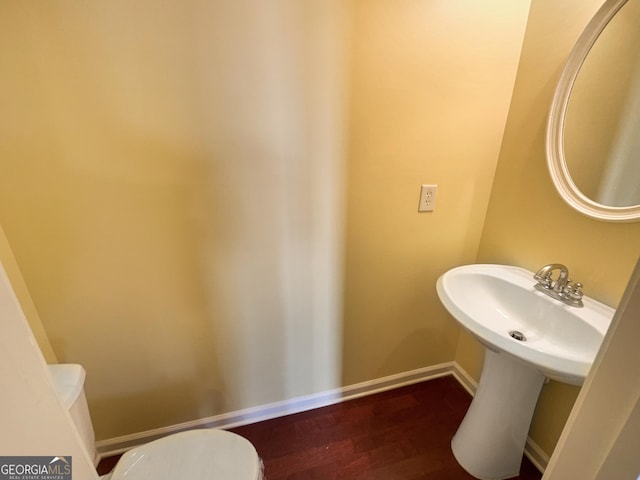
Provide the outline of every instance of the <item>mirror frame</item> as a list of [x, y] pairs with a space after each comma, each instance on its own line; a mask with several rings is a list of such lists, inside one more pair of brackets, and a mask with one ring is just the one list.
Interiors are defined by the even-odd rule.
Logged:
[[640, 205], [625, 207], [613, 207], [600, 204], [585, 196], [577, 187], [571, 178], [566, 162], [563, 142], [564, 136], [565, 118], [570, 95], [576, 78], [587, 55], [605, 27], [620, 9], [626, 4], [628, 0], [607, 0], [597, 12], [578, 39], [576, 44], [571, 51], [561, 75], [553, 98], [547, 126], [546, 147], [547, 164], [553, 183], [564, 200], [572, 207], [581, 213], [595, 219], [610, 222], [629, 222], [640, 221]]

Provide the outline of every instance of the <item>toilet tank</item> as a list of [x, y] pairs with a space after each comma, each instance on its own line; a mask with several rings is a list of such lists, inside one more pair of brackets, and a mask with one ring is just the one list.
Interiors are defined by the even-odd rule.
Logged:
[[71, 417], [75, 423], [76, 427], [87, 450], [94, 463], [97, 464], [98, 458], [95, 443], [95, 436], [84, 390], [84, 384], [86, 373], [83, 367], [78, 364], [54, 364], [48, 366], [52, 378], [58, 395], [63, 405], [69, 412]]

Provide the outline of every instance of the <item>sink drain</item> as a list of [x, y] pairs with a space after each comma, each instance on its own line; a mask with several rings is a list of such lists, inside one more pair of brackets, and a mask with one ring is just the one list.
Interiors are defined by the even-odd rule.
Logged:
[[509, 332], [509, 335], [513, 338], [519, 341], [526, 341], [526, 337], [525, 336], [522, 332], [514, 330], [513, 330]]

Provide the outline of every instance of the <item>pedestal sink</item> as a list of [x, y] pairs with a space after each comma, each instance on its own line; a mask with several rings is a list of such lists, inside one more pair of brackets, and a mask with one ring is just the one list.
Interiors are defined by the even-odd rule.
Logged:
[[499, 265], [469, 265], [451, 269], [437, 280], [437, 292], [442, 303], [460, 325], [485, 346], [485, 360], [477, 392], [467, 413], [452, 441], [452, 450], [457, 460], [471, 475], [484, 480], [493, 480], [510, 478], [518, 475], [530, 423], [540, 390], [546, 377], [578, 386], [582, 384], [597, 353], [613, 316], [614, 309], [585, 296], [581, 308], [567, 305], [534, 289], [533, 273], [519, 267]]

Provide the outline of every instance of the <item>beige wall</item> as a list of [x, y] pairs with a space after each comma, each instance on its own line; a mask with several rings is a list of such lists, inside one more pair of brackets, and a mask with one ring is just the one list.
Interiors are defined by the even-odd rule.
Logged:
[[[302, 395], [454, 359], [458, 330], [435, 297], [435, 278], [451, 266], [474, 261], [499, 150], [528, 11], [528, 2], [450, 2], [446, 0], [269, 2], [193, 0], [167, 3], [114, 1], [84, 4], [5, 2], [0, 6], [0, 102], [4, 107], [0, 120], [0, 220], [59, 360], [82, 363], [88, 371], [86, 390], [99, 440]], [[434, 214], [416, 214], [420, 183], [439, 184], [438, 208]]]
[[[547, 115], [556, 82], [568, 52], [585, 25], [602, 2], [598, 0], [557, 2], [550, 0], [533, 0], [517, 78], [478, 256], [478, 262], [515, 264], [534, 271], [542, 265], [559, 261], [569, 267], [572, 278], [583, 283], [587, 294], [613, 306], [617, 305], [640, 252], [640, 224], [612, 224], [595, 221], [583, 216], [569, 208], [556, 193], [546, 169], [545, 154], [545, 132]], [[531, 429], [530, 435], [548, 454], [552, 452], [579, 389], [553, 382], [543, 388]], [[455, 357], [467, 369], [477, 375], [480, 369], [482, 350], [476, 342], [463, 333]]]
[[[348, 384], [452, 360], [460, 331], [438, 301], [435, 290], [436, 278], [449, 268], [475, 259], [496, 164], [528, 10], [528, 2], [475, 2], [363, 0], [356, 3], [352, 44], [350, 147], [346, 249], [343, 383]], [[421, 183], [439, 184], [436, 206], [434, 213], [416, 213]]]
[[333, 388], [340, 383], [344, 140], [346, 67], [346, 10], [341, 2], [256, 1], [195, 1], [162, 3], [121, 1], [80, 4], [64, 2], [5, 2], [0, 6], [1, 124], [0, 219], [59, 360], [82, 363], [88, 372], [86, 389], [98, 440], [137, 432]]

